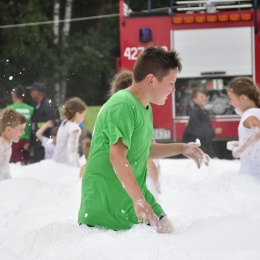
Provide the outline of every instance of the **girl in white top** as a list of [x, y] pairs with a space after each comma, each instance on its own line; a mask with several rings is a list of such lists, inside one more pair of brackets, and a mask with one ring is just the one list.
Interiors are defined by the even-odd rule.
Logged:
[[241, 118], [238, 129], [239, 141], [232, 141], [227, 143], [228, 149], [232, 151], [234, 157], [236, 158], [240, 157], [241, 166], [239, 172], [240, 173], [255, 175], [260, 176], [260, 105], [259, 90], [251, 78], [244, 77], [240, 77], [234, 79], [227, 89], [230, 103], [235, 109], [237, 114], [241, 114]]
[[18, 142], [20, 137], [24, 134], [24, 129], [26, 124], [26, 120], [25, 116], [12, 109], [5, 109], [0, 117], [0, 134], [1, 132], [0, 141], [0, 181], [3, 180], [10, 179], [11, 177], [10, 173], [9, 162], [11, 155], [12, 150], [11, 148], [12, 142]]
[[[51, 159], [54, 153], [55, 148], [56, 144], [56, 138], [59, 127], [57, 126], [54, 127], [54, 124], [52, 120], [48, 120], [44, 125], [37, 130], [35, 134], [38, 139], [39, 141], [40, 139], [41, 144], [44, 148], [45, 152], [45, 156], [44, 159]], [[50, 138], [47, 137], [42, 134], [49, 128], [52, 128], [50, 134]]]
[[60, 126], [57, 134], [55, 150], [52, 159], [57, 162], [66, 164], [67, 165], [75, 167], [81, 167], [80, 163], [78, 151], [79, 135], [80, 137], [81, 131], [79, 125], [84, 119], [85, 114], [86, 110], [86, 104], [79, 98], [75, 97], [70, 99], [65, 103], [63, 113], [65, 118]]

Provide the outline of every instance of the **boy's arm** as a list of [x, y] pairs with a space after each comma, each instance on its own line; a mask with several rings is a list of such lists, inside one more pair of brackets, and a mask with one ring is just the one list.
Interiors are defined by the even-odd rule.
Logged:
[[199, 168], [200, 168], [201, 164], [209, 165], [208, 164], [210, 159], [208, 155], [204, 153], [203, 152], [198, 146], [201, 144], [192, 142], [187, 144], [185, 143], [170, 143], [166, 144], [156, 143], [152, 143], [150, 151], [150, 155], [149, 158], [152, 159], [157, 159], [182, 154], [185, 156], [194, 160]]
[[42, 142], [44, 136], [43, 135], [43, 134], [48, 128], [53, 126], [53, 122], [50, 120], [48, 121], [41, 127], [37, 130], [35, 134], [38, 139]]
[[233, 149], [232, 153], [235, 158], [236, 158], [240, 157], [241, 153], [246, 149], [260, 140], [260, 121], [257, 117], [253, 116], [249, 116], [243, 123], [244, 127], [253, 129], [253, 130], [249, 136], [242, 145], [237, 147]]
[[134, 205], [134, 209], [139, 221], [145, 223], [149, 223], [155, 227], [159, 227], [158, 217], [154, 213], [150, 205], [146, 201], [138, 184], [135, 178], [130, 165], [126, 157], [128, 149], [123, 143], [120, 138], [117, 143], [111, 146], [110, 147], [110, 161], [119, 180], [126, 191], [132, 200]]

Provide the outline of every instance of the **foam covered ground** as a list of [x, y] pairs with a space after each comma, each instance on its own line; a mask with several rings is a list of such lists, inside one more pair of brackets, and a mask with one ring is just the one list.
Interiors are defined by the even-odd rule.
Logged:
[[12, 179], [0, 182], [0, 259], [6, 260], [11, 259], [54, 259], [94, 259], [145, 259], [211, 260], [260, 260], [260, 179], [250, 176], [245, 176], [238, 175], [239, 161], [212, 159], [209, 167], [203, 166], [200, 170], [196, 168], [195, 163], [188, 159], [160, 159], [161, 169], [160, 181], [161, 185], [161, 194], [157, 194], [148, 177], [147, 182], [149, 187], [166, 212], [174, 227], [174, 234], [157, 234], [155, 230], [145, 225], [138, 225], [127, 231], [116, 231], [78, 226], [77, 221], [77, 215], [80, 203], [81, 181], [78, 177], [79, 169], [56, 163], [51, 160], [46, 160], [39, 163], [23, 166], [19, 164], [10, 164]]

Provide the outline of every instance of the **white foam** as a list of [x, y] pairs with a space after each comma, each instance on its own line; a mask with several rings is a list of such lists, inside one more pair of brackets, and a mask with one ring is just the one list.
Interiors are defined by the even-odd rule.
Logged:
[[174, 234], [166, 235], [159, 234], [152, 228], [142, 224], [134, 226], [131, 230], [117, 232], [110, 230], [81, 226], [77, 225], [77, 217], [81, 195], [81, 179], [79, 179], [79, 169], [56, 163], [50, 160], [23, 167], [19, 164], [10, 164], [12, 179], [0, 182], [0, 259], [48, 259], [52, 260], [69, 259], [165, 259], [198, 260], [204, 259], [215, 260], [223, 259], [236, 260], [258, 260], [260, 255], [260, 180], [250, 176], [241, 176], [237, 174], [239, 167], [239, 160], [226, 160], [212, 159], [209, 167], [203, 166], [199, 170], [192, 160], [188, 159], [160, 160], [161, 170], [160, 179], [161, 193], [155, 196], [163, 207], [174, 227]]

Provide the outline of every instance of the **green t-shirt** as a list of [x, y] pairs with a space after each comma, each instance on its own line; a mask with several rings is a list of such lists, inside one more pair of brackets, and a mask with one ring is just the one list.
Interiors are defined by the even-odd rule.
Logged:
[[26, 117], [27, 120], [25, 130], [24, 128], [25, 134], [19, 138], [22, 140], [29, 140], [30, 136], [31, 121], [31, 117], [33, 113], [34, 109], [33, 107], [27, 104], [23, 103], [14, 103], [8, 106], [10, 107], [16, 111], [22, 114]]
[[95, 125], [90, 152], [82, 182], [82, 191], [81, 204], [78, 217], [78, 222], [85, 224], [104, 227], [115, 230], [128, 229], [134, 224], [139, 223], [134, 210], [132, 201], [128, 194], [120, 182], [109, 160], [109, 147], [117, 142], [120, 137], [124, 143], [128, 148], [128, 152], [127, 157], [137, 182], [141, 189], [145, 198], [150, 205], [157, 216], [164, 214], [163, 210], [154, 197], [147, 188], [146, 184], [147, 164], [149, 156], [153, 133], [152, 114], [152, 110], [150, 104], [146, 109], [129, 90], [122, 90], [115, 94], [104, 104], [99, 113]]

